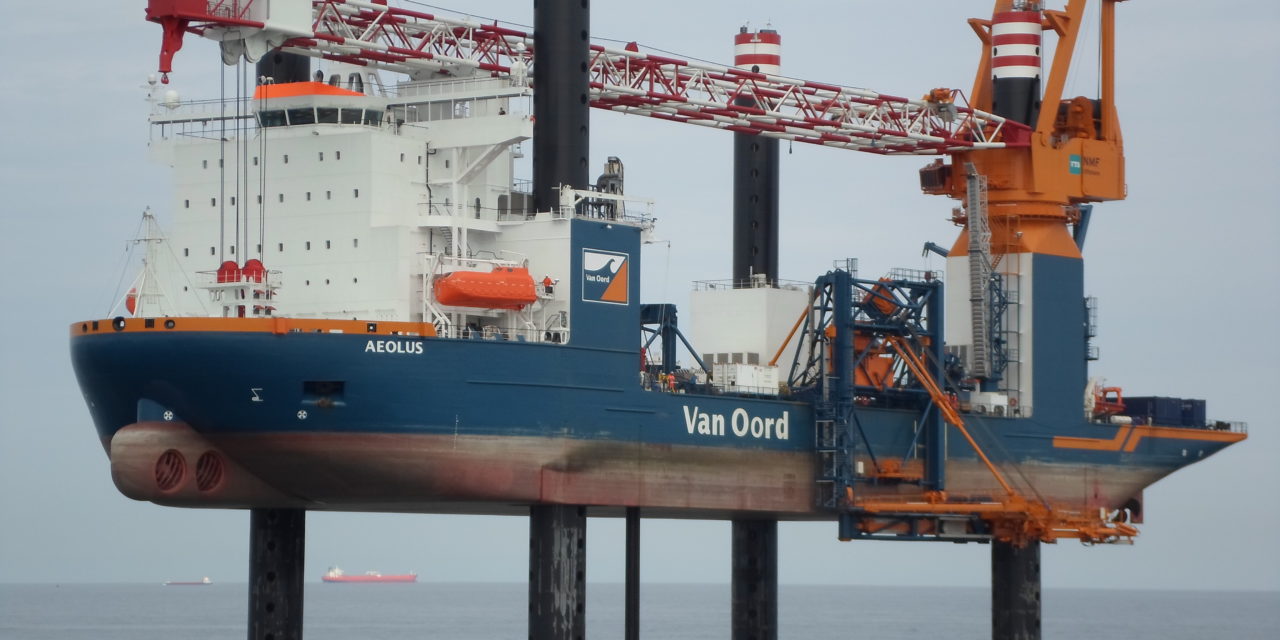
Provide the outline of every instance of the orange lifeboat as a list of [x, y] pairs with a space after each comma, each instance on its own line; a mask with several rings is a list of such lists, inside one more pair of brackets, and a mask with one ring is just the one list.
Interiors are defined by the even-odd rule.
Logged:
[[436, 298], [442, 305], [515, 310], [533, 303], [537, 298], [535, 282], [525, 267], [499, 267], [489, 272], [465, 271], [455, 271], [435, 280], [434, 291]]

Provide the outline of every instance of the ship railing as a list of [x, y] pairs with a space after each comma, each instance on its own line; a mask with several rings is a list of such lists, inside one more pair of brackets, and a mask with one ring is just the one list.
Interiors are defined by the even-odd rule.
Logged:
[[746, 279], [701, 280], [692, 282], [694, 291], [708, 291], [762, 288], [805, 291], [813, 284], [809, 282], [766, 278], [763, 273]]
[[496, 207], [463, 203], [455, 203], [450, 200], [426, 200], [417, 202], [417, 213], [419, 217], [431, 216], [440, 217], [456, 217], [469, 220], [503, 221], [526, 221], [533, 212], [531, 208], [532, 201], [531, 194], [515, 188], [505, 188], [489, 184], [487, 192], [496, 196], [499, 206]]
[[921, 270], [897, 267], [898, 268], [891, 268], [886, 275], [887, 279], [913, 282], [930, 282], [942, 280], [942, 272], [935, 270]]
[[714, 385], [715, 389], [722, 394], [733, 395], [756, 396], [776, 396], [781, 395], [782, 391], [781, 386], [764, 387], [760, 386], [730, 385]]
[[386, 96], [407, 103], [443, 101], [459, 98], [472, 99], [483, 99], [519, 96], [529, 92], [528, 88], [512, 84], [509, 78], [482, 77], [400, 83], [386, 90]]
[[195, 284], [204, 288], [236, 288], [252, 286], [273, 291], [283, 286], [283, 279], [282, 272], [278, 270], [265, 271], [261, 275], [247, 274], [240, 272], [230, 273], [212, 270], [196, 272]]
[[651, 229], [656, 219], [653, 214], [654, 203], [652, 199], [633, 197], [619, 193], [574, 189], [568, 186], [561, 186], [559, 206], [551, 212], [554, 219], [564, 219], [572, 217], [605, 220]]
[[153, 124], [187, 122], [214, 122], [224, 118], [229, 120], [242, 119], [252, 119], [251, 100], [247, 98], [239, 99], [239, 116], [237, 116], [237, 99], [230, 98], [225, 100], [219, 99], [189, 100], [161, 100], [154, 103], [150, 119]]
[[1217, 431], [1225, 431], [1240, 434], [1248, 435], [1248, 426], [1246, 422], [1238, 421], [1226, 421], [1210, 420], [1204, 428]]
[[557, 329], [544, 331], [534, 328], [506, 328], [493, 325], [471, 326], [447, 326], [442, 329], [437, 324], [437, 337], [447, 338], [480, 340], [501, 342], [556, 343], [565, 343], [568, 338], [568, 331], [564, 329]]

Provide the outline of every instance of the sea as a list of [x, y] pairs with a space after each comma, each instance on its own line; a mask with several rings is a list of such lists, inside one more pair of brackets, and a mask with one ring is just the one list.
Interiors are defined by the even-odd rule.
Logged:
[[[0, 584], [0, 640], [243, 640], [246, 636], [247, 584], [214, 584], [207, 586], [166, 587], [159, 584]], [[527, 588], [526, 584], [420, 583], [416, 584], [306, 585], [304, 601], [304, 635], [309, 640], [526, 639]], [[1043, 593], [1043, 635], [1045, 639], [1136, 640], [1280, 639], [1280, 592], [1216, 592], [1047, 589]], [[854, 639], [897, 640], [990, 638], [990, 591], [983, 588], [822, 586], [779, 585], [779, 637], [789, 639]], [[729, 638], [730, 604], [728, 585], [644, 584], [641, 595], [641, 636], [664, 640]], [[587, 597], [587, 637], [594, 639], [623, 638], [623, 585], [589, 583]]]

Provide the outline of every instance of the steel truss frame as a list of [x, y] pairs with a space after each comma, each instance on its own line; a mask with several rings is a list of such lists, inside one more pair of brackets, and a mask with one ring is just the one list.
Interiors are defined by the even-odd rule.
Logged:
[[[942, 488], [941, 424], [931, 398], [901, 357], [895, 358], [888, 369], [869, 365], [892, 353], [890, 339], [901, 340], [929, 360], [940, 362], [939, 353], [925, 353], [941, 349], [941, 282], [887, 278], [868, 280], [855, 278], [849, 272], [838, 269], [818, 278], [804, 331], [794, 357], [788, 383], [794, 393], [813, 397], [817, 426], [816, 441], [819, 460], [819, 506], [844, 513], [854, 508], [852, 497], [858, 495], [857, 486], [907, 482], [938, 490]], [[866, 404], [888, 407], [919, 407], [922, 426], [901, 458], [882, 460], [883, 452], [876, 452], [865, 432], [856, 407]], [[907, 472], [901, 461], [920, 458], [924, 464], [923, 474]], [[856, 466], [858, 458], [868, 458], [873, 470], [863, 474]], [[924, 457], [915, 455], [920, 444], [927, 448]]]
[[[801, 80], [641, 52], [634, 42], [621, 49], [593, 45], [589, 71], [592, 107], [787, 140], [888, 155], [938, 155], [967, 150], [1030, 146], [1030, 127], [968, 107], [960, 90], [936, 88], [920, 99], [908, 99], [869, 90]], [[312, 0], [312, 34], [302, 34], [277, 28], [269, 22], [248, 19], [253, 1], [150, 0], [147, 18], [165, 27], [159, 70], [167, 77], [185, 32], [222, 42], [225, 57], [253, 57], [252, 51], [263, 49], [236, 45], [251, 40], [279, 45], [289, 52], [407, 74], [421, 80], [434, 75], [455, 76], [481, 73], [523, 84], [536, 64], [532, 32], [357, 0]]]
[[[981, 541], [995, 539], [1015, 544], [1073, 538], [1092, 543], [1126, 542], [1138, 533], [1130, 524], [1109, 520], [1103, 512], [1092, 513], [1055, 505], [1016, 489], [973, 437], [944, 391], [942, 285], [938, 280], [916, 281], [901, 279], [858, 280], [846, 271], [836, 270], [818, 278], [805, 329], [793, 360], [789, 384], [796, 396], [811, 398], [815, 406], [819, 506], [836, 512], [841, 540], [876, 538], [904, 540]], [[865, 404], [920, 407], [922, 417], [903, 461], [922, 449], [923, 473], [917, 477], [881, 463], [863, 429], [857, 410], [864, 398], [875, 398]], [[945, 424], [951, 424], [970, 445], [1001, 488], [998, 495], [957, 495], [945, 491]], [[887, 354], [895, 358], [891, 385], [858, 384], [858, 369], [869, 358]], [[917, 495], [868, 491], [872, 486], [890, 484], [920, 484]], [[870, 459], [873, 469], [866, 473], [855, 466], [858, 458]]]

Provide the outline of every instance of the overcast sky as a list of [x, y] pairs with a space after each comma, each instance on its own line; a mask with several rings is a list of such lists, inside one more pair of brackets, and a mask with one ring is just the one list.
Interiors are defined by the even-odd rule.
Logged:
[[[1146, 526], [1134, 547], [1085, 548], [1071, 541], [1044, 548], [1045, 586], [1204, 589], [1280, 589], [1280, 560], [1274, 550], [1280, 519], [1279, 445], [1271, 403], [1277, 390], [1280, 200], [1276, 195], [1280, 4], [1259, 0], [1217, 4], [1188, 0], [1119, 4], [1118, 95], [1128, 161], [1128, 201], [1097, 206], [1085, 251], [1087, 292], [1100, 298], [1101, 359], [1090, 370], [1132, 394], [1207, 398], [1210, 416], [1250, 422], [1250, 439], [1158, 483], [1146, 492]], [[4, 73], [1, 233], [5, 304], [0, 327], [0, 582], [125, 582], [209, 576], [224, 583], [247, 579], [247, 512], [172, 509], [129, 500], [118, 493], [69, 366], [68, 325], [107, 314], [124, 250], [147, 205], [167, 220], [171, 193], [167, 169], [147, 161], [144, 80], [154, 70], [162, 31], [142, 18], [145, 2], [65, 1], [53, 12], [17, 12], [1, 45]], [[989, 14], [988, 1], [789, 3], [752, 1], [605, 3], [593, 6], [593, 34], [728, 64], [737, 27], [773, 25], [783, 36], [783, 72], [788, 75], [915, 97], [936, 86], [970, 87], [979, 47], [964, 19]], [[781, 276], [810, 281], [838, 258], [859, 256], [864, 275], [894, 267], [941, 268], [942, 261], [919, 256], [924, 240], [950, 245], [958, 230], [947, 221], [952, 202], [919, 194], [917, 170], [925, 161], [783, 144]], [[730, 135], [653, 120], [593, 111], [593, 166], [616, 154], [626, 163], [627, 192], [657, 199], [658, 235], [673, 242], [646, 249], [644, 300], [686, 303], [689, 281], [729, 277]], [[429, 581], [524, 581], [527, 570], [527, 519], [515, 518], [310, 513], [307, 578], [336, 563], [350, 570], [419, 571]], [[990, 579], [987, 546], [885, 542], [837, 543], [834, 523], [780, 525], [781, 582], [886, 585], [986, 585]], [[644, 521], [643, 576], [647, 582], [726, 582], [729, 577], [729, 525], [725, 522]], [[189, 36], [175, 63], [174, 87], [190, 98], [216, 97], [219, 62], [214, 45]], [[623, 545], [620, 520], [590, 521], [588, 580], [621, 581]], [[531, 1], [465, 2], [475, 14], [530, 25]], [[1096, 65], [1086, 44], [1068, 95], [1093, 93]]]

